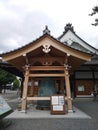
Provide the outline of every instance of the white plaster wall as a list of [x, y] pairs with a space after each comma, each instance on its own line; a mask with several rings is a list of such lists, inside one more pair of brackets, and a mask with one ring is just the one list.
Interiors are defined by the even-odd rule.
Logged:
[[[59, 40], [62, 42], [68, 41], [70, 39], [74, 42], [78, 43], [85, 48], [86, 48], [92, 52], [95, 53], [95, 49], [94, 49], [86, 44], [84, 43], [86, 42], [84, 42], [77, 37], [76, 36], [75, 34], [74, 36], [74, 32], [73, 34], [70, 30]], [[98, 55], [98, 52], [97, 53]]]

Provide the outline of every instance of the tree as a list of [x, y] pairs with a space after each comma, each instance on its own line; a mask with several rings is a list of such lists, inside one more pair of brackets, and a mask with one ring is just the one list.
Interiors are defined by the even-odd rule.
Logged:
[[20, 85], [20, 83], [19, 79], [16, 78], [13, 83], [13, 89], [19, 89]]
[[16, 79], [16, 76], [0, 68], [0, 94], [2, 91], [3, 87], [7, 86], [5, 85], [11, 83]]
[[[93, 12], [89, 15], [92, 16], [98, 13], [98, 6], [95, 6], [92, 10]], [[97, 26], [98, 24], [98, 18], [96, 18], [95, 21], [95, 23], [92, 23], [92, 25]]]

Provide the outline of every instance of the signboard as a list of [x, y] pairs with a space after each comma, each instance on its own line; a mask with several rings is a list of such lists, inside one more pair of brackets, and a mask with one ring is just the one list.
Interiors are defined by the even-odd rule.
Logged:
[[82, 85], [83, 86], [78, 86], [78, 91], [83, 92], [84, 90], [84, 86]]
[[63, 111], [63, 106], [61, 105], [54, 105], [53, 107], [53, 111]]
[[65, 114], [65, 96], [63, 95], [55, 95], [51, 96], [51, 114]]
[[7, 104], [7, 103], [2, 97], [1, 95], [0, 97], [0, 119], [1, 119], [10, 114], [12, 111], [11, 107]]

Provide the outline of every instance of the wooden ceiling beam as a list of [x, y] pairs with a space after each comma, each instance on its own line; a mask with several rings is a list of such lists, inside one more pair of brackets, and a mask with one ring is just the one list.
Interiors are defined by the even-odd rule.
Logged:
[[29, 65], [29, 62], [27, 54], [23, 54], [23, 56], [25, 60], [26, 65]]
[[48, 70], [60, 70], [58, 71], [63, 70], [64, 70], [64, 66], [32, 66], [28, 69], [34, 71], [46, 70], [50, 71]]
[[64, 74], [58, 74], [60, 73], [56, 74], [51, 74], [45, 73], [47, 74], [29, 74], [29, 77], [64, 77], [66, 75]]

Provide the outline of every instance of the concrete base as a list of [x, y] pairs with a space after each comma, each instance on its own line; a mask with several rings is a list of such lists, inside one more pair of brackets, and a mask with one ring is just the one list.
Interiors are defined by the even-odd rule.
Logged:
[[24, 110], [19, 111], [22, 113], [26, 113], [28, 111]]
[[51, 114], [50, 110], [37, 110], [35, 105], [33, 105], [31, 106], [27, 109], [27, 111], [24, 110], [20, 111], [16, 110], [8, 116], [6, 117], [7, 119], [10, 118], [18, 118], [18, 119], [22, 118], [26, 119], [26, 118], [30, 119], [29, 118], [33, 119], [34, 118], [40, 119], [38, 118], [77, 118], [80, 119], [78, 118], [86, 119], [90, 119], [92, 118], [85, 113], [81, 111], [75, 107], [72, 108], [74, 109], [69, 111], [69, 113], [67, 110], [65, 114], [61, 115], [51, 115]]
[[75, 111], [71, 110], [68, 110], [68, 113], [73, 113]]

